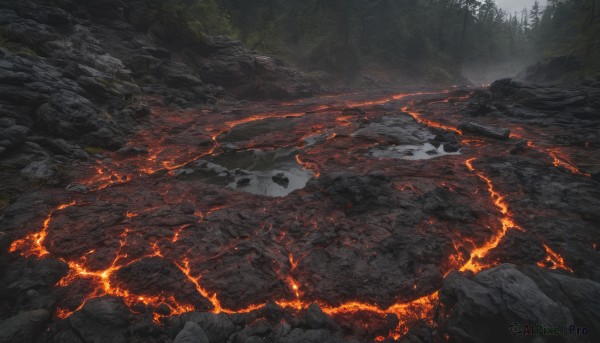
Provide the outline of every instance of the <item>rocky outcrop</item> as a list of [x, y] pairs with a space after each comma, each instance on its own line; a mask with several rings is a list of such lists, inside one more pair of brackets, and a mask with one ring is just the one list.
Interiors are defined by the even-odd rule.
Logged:
[[50, 313], [46, 310], [40, 309], [22, 313], [0, 322], [0, 342], [6, 343], [15, 342], [33, 342], [43, 329], [46, 322], [50, 317]]
[[72, 329], [81, 337], [85, 337], [85, 342], [99, 343], [108, 341], [111, 342], [128, 342], [125, 330], [130, 322], [130, 312], [121, 299], [109, 297], [91, 299], [85, 303], [82, 310], [69, 317], [68, 321]]
[[575, 73], [580, 72], [583, 68], [582, 64], [574, 57], [570, 56], [558, 56], [537, 63], [529, 67], [523, 72], [519, 74], [519, 78], [531, 83], [560, 83], [571, 76]]
[[472, 122], [467, 122], [460, 125], [459, 129], [465, 132], [473, 133], [478, 134], [492, 138], [502, 140], [508, 140], [510, 137], [510, 130], [503, 128], [494, 127], [480, 124]]
[[566, 112], [571, 112], [570, 109], [581, 108], [586, 109], [587, 107], [591, 111], [600, 109], [600, 105], [597, 101], [600, 90], [600, 81], [590, 79], [572, 87], [574, 88], [553, 86], [542, 86], [531, 84], [523, 83], [509, 79], [505, 79], [494, 82], [490, 87], [490, 91], [495, 95], [501, 99], [507, 98], [516, 103], [521, 105], [525, 108], [544, 111]]
[[198, 62], [201, 66], [199, 72], [203, 79], [211, 83], [223, 86], [242, 96], [257, 98], [263, 97], [278, 98], [305, 97], [311, 96], [317, 89], [316, 85], [300, 73], [285, 66], [283, 61], [251, 52], [242, 43], [223, 37], [213, 37], [195, 48], [200, 52]]
[[237, 97], [260, 98], [289, 98], [309, 96], [319, 88], [302, 74], [273, 59], [249, 50], [240, 43], [225, 37], [204, 37], [200, 39], [172, 31], [179, 29], [152, 18], [161, 15], [156, 2], [147, 0], [125, 1], [118, 0], [70, 1], [22, 1], [0, 0], [0, 174], [18, 175], [0, 188], [0, 194], [12, 200], [25, 190], [41, 185], [66, 186], [81, 168], [73, 168], [104, 150], [119, 151], [124, 156], [144, 153], [144, 146], [134, 150], [123, 145], [137, 126], [145, 124], [150, 111], [147, 100], [174, 106], [213, 105], [218, 98], [226, 97], [232, 101]]
[[[444, 284], [440, 292], [440, 299], [446, 312], [446, 316], [443, 322], [443, 330], [449, 334], [452, 342], [521, 342], [530, 337], [525, 326], [540, 325], [549, 328], [566, 328], [566, 333], [557, 335], [561, 342], [596, 342], [600, 328], [600, 303], [597, 299], [600, 294], [600, 284], [594, 281], [574, 278], [557, 272], [550, 272], [534, 267], [517, 267], [513, 265], [502, 265], [495, 268], [484, 271], [470, 278], [462, 274], [454, 273], [444, 280]], [[578, 327], [581, 334], [575, 334]], [[540, 338], [548, 335], [538, 334]]]

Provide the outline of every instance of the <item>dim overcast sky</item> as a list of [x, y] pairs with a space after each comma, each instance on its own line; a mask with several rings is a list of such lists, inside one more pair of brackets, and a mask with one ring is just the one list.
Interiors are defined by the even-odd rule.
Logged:
[[[516, 11], [520, 12], [524, 8], [530, 9], [533, 4], [535, 0], [496, 0], [497, 5], [501, 8], [510, 13], [512, 13]], [[541, 6], [546, 6], [546, 0], [538, 0]]]

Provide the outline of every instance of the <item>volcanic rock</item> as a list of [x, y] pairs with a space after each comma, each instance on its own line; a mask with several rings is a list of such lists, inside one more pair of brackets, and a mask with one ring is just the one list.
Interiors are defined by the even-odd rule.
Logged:
[[208, 343], [210, 342], [205, 333], [203, 329], [194, 322], [186, 322], [184, 327], [178, 334], [174, 339], [173, 343]]
[[46, 160], [36, 161], [32, 162], [26, 167], [20, 171], [21, 175], [30, 180], [37, 181], [47, 181], [51, 179], [55, 176], [57, 172], [56, 167], [51, 160], [47, 159]]
[[506, 98], [527, 108], [537, 110], [559, 112], [569, 108], [586, 107], [590, 105], [588, 90], [582, 87], [570, 88], [551, 86], [542, 86], [517, 82], [510, 79], [505, 79], [494, 82], [490, 87], [490, 90], [501, 98]]
[[353, 213], [363, 213], [375, 209], [390, 207], [394, 205], [390, 195], [393, 193], [393, 187], [390, 180], [385, 176], [380, 174], [376, 175], [360, 175], [341, 173], [339, 174], [329, 175], [320, 180], [326, 192], [337, 206], [347, 209]]
[[465, 222], [475, 222], [480, 214], [470, 207], [460, 202], [462, 202], [455, 193], [444, 187], [437, 187], [435, 190], [428, 192], [421, 197], [420, 201], [423, 205], [423, 211], [428, 214], [434, 214], [438, 217], [452, 221]]
[[417, 124], [410, 116], [398, 116], [385, 116], [376, 121], [369, 124], [353, 133], [354, 137], [383, 143], [401, 145], [416, 145], [421, 144], [433, 137], [430, 131]]
[[304, 321], [309, 329], [321, 329], [326, 327], [330, 321], [330, 320], [323, 312], [320, 307], [316, 304], [311, 304], [307, 310], [304, 316]]
[[85, 337], [86, 342], [100, 343], [107, 342], [127, 342], [126, 332], [126, 328], [130, 320], [130, 311], [121, 299], [112, 297], [103, 297], [88, 300], [81, 311], [76, 312], [68, 318], [70, 325], [81, 337]]
[[[600, 322], [597, 315], [600, 303], [591, 299], [600, 292], [600, 284], [589, 280], [580, 280], [557, 273], [544, 271], [534, 268], [519, 269], [512, 265], [503, 265], [481, 272], [472, 278], [456, 273], [451, 274], [444, 282], [444, 286], [440, 292], [440, 299], [448, 314], [444, 328], [454, 340], [465, 342], [519, 342], [520, 337], [508, 335], [510, 325], [520, 326], [540, 323], [549, 327], [558, 327], [575, 324], [597, 333]], [[590, 342], [597, 340], [595, 336], [572, 337], [567, 341]]]
[[118, 270], [115, 276], [117, 280], [127, 286], [130, 291], [136, 294], [142, 294], [167, 292], [175, 295], [175, 298], [185, 300], [196, 304], [199, 308], [210, 309], [210, 303], [198, 293], [195, 287], [186, 277], [181, 270], [171, 262], [166, 261], [159, 257], [151, 257], [142, 259]]
[[0, 322], [0, 342], [4, 343], [21, 342], [34, 342], [44, 328], [45, 324], [50, 318], [50, 314], [47, 310], [41, 309], [25, 312], [24, 312]]
[[[8, 150], [21, 144], [25, 141], [26, 137], [30, 131], [30, 129], [26, 127], [18, 125], [13, 125], [6, 128], [2, 128], [2, 122], [0, 122], [0, 147]], [[9, 119], [7, 118], [1, 118], [4, 119]]]
[[464, 131], [473, 133], [501, 140], [508, 140], [510, 137], [510, 130], [503, 128], [494, 127], [485, 125], [478, 124], [473, 122], [467, 122], [460, 125], [459, 128]]
[[224, 86], [239, 96], [259, 98], [275, 97], [280, 98], [292, 98], [309, 96], [319, 90], [312, 81], [302, 74], [286, 67], [283, 62], [263, 55], [253, 54], [239, 42], [230, 40], [224, 37], [210, 37], [204, 43], [196, 48], [198, 52], [208, 55], [212, 58], [201, 65], [200, 74], [204, 80], [214, 84]]
[[292, 330], [289, 334], [281, 338], [281, 343], [320, 343], [324, 342], [333, 343], [340, 343], [347, 341], [341, 337], [341, 335], [334, 333], [324, 329], [314, 330], [305, 330], [298, 328]]
[[5, 289], [7, 293], [14, 295], [24, 293], [29, 290], [34, 289], [38, 290], [47, 289], [56, 284], [68, 271], [68, 266], [65, 262], [55, 259], [41, 259], [35, 261], [29, 262], [21, 260], [17, 263], [10, 264], [4, 276], [3, 280], [6, 284]]
[[81, 184], [75, 183], [70, 183], [72, 184], [67, 185], [66, 190], [68, 190], [69, 192], [78, 193], [82, 193], [80, 194], [87, 193], [89, 190], [90, 189], [86, 186]]
[[117, 154], [124, 156], [135, 156], [148, 154], [148, 150], [146, 148], [130, 147], [125, 147], [116, 151]]
[[251, 181], [251, 178], [249, 178], [245, 177], [240, 179], [236, 182], [236, 186], [239, 188], [240, 187], [245, 187], [249, 185]]
[[4, 256], [7, 252], [8, 254], [8, 249], [11, 243], [8, 235], [4, 232], [0, 232], [0, 257]]
[[513, 148], [510, 151], [511, 154], [515, 155], [523, 152], [526, 150], [528, 143], [526, 140], [519, 140], [519, 141], [515, 143]]
[[233, 323], [230, 317], [224, 314], [200, 313], [194, 312], [185, 316], [189, 322], [192, 322], [200, 326], [204, 331], [210, 342], [225, 342], [234, 333], [240, 329], [237, 325]]
[[289, 184], [289, 179], [282, 173], [278, 173], [272, 177], [273, 182], [274, 182], [280, 185], [285, 188], [287, 188]]

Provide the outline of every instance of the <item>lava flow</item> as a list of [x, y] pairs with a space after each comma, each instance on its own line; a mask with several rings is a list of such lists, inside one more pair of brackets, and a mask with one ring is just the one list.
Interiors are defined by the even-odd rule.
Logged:
[[[552, 163], [556, 168], [560, 167], [564, 168], [568, 170], [572, 173], [578, 175], [582, 175], [588, 177], [592, 176], [590, 174], [582, 171], [562, 152], [560, 148], [556, 147], [552, 147], [546, 148], [540, 146], [536, 144], [531, 140], [527, 140], [527, 146], [532, 149], [536, 151], [546, 155], [552, 159]], [[512, 133], [510, 138], [524, 139], [520, 134]]]
[[59, 211], [63, 210], [76, 204], [76, 202], [74, 201], [67, 204], [63, 204], [50, 211], [43, 223], [42, 228], [37, 232], [31, 234], [22, 239], [17, 240], [12, 243], [9, 249], [10, 253], [19, 251], [24, 256], [30, 257], [33, 256], [40, 258], [50, 254], [45, 246], [45, 241], [48, 234], [48, 228], [54, 214]]
[[[135, 154], [127, 157], [108, 153], [113, 161], [99, 162], [94, 176], [81, 180], [86, 192], [71, 195], [75, 200], [50, 210], [40, 230], [12, 243], [9, 251], [36, 258], [52, 256], [66, 262], [70, 271], [55, 285], [65, 291], [69, 304], [60, 304], [56, 316], [62, 319], [83, 308], [90, 299], [105, 296], [120, 297], [133, 312], [159, 323], [165, 317], [196, 311], [230, 315], [256, 312], [273, 302], [297, 316], [316, 304], [330, 317], [368, 328], [369, 337], [376, 340], [397, 339], [408, 333], [413, 322], [432, 324], [442, 278], [450, 273], [441, 267], [450, 256], [440, 256], [437, 246], [432, 253], [420, 251], [421, 235], [433, 234], [446, 249], [454, 245], [455, 235], [442, 229], [453, 225], [446, 214], [435, 220], [413, 212], [422, 210], [423, 197], [434, 195], [435, 201], [445, 197], [471, 197], [487, 205], [499, 214], [500, 228], [479, 247], [470, 236], [463, 239], [472, 243], [470, 258], [456, 258], [451, 269], [476, 273], [494, 266], [482, 260], [497, 247], [510, 229], [522, 230], [515, 222], [505, 195], [500, 194], [490, 178], [474, 166], [476, 157], [464, 161], [470, 173], [447, 173], [441, 182], [430, 175], [438, 176], [442, 163], [416, 161], [397, 163], [371, 157], [367, 150], [377, 146], [388, 147], [406, 133], [381, 137], [369, 124], [391, 114], [379, 104], [393, 103], [414, 118], [415, 122], [401, 113], [418, 134], [433, 137], [426, 128], [464, 135], [457, 127], [430, 119], [408, 108], [408, 101], [417, 97], [447, 95], [448, 91], [395, 94], [374, 99], [348, 95], [337, 100], [344, 106], [331, 106], [327, 97], [285, 105], [290, 112], [231, 114], [216, 123], [214, 117], [186, 112], [153, 111], [153, 125], [138, 132], [128, 145]], [[253, 172], [285, 189], [292, 183], [295, 170], [310, 170], [313, 181], [286, 198], [259, 197], [243, 191], [251, 181], [248, 175]], [[85, 254], [68, 244], [61, 244], [65, 234], [85, 236], [92, 229], [99, 246], [85, 249]], [[569, 270], [561, 256], [544, 244], [548, 257], [540, 267]], [[74, 205], [92, 218], [89, 223], [79, 224], [84, 216], [65, 217], [58, 225], [52, 220]], [[482, 182], [488, 187], [489, 199], [454, 185]], [[133, 287], [123, 271], [137, 270], [143, 287]], [[463, 141], [471, 147], [484, 147], [487, 141], [469, 137]], [[461, 166], [464, 160], [459, 153], [445, 157]], [[70, 223], [76, 232], [66, 232], [55, 226]], [[366, 127], [375, 131], [360, 137], [353, 134]], [[240, 161], [260, 169], [248, 171], [236, 164]], [[175, 284], [164, 290], [163, 273]], [[376, 325], [362, 321], [389, 317]], [[437, 101], [443, 103], [465, 100], [461, 98]], [[416, 255], [428, 262], [408, 260]], [[402, 249], [413, 249], [406, 256], [400, 254]], [[422, 282], [423, 269], [430, 273]], [[84, 238], [79, 244], [94, 244]], [[217, 166], [233, 162], [235, 167]], [[342, 262], [338, 272], [330, 270]], [[279, 242], [286, 236], [286, 248]], [[465, 213], [477, 212], [466, 206]], [[349, 255], [354, 263], [344, 263]], [[442, 206], [430, 206], [437, 212]], [[353, 273], [363, 273], [359, 280]], [[283, 222], [287, 228], [276, 227]]]
[[466, 161], [465, 163], [468, 169], [473, 172], [482, 180], [487, 184], [488, 190], [495, 206], [502, 216], [500, 219], [501, 228], [486, 244], [471, 251], [471, 256], [467, 263], [460, 268], [461, 271], [467, 271], [478, 272], [491, 266], [487, 264], [483, 264], [479, 261], [487, 255], [489, 251], [495, 249], [505, 236], [508, 230], [512, 228], [522, 230], [514, 221], [510, 212], [504, 196], [498, 193], [495, 189], [491, 179], [474, 168], [473, 163], [477, 158], [473, 158]]
[[543, 246], [547, 255], [544, 261], [538, 262], [538, 266], [542, 268], [560, 269], [574, 273], [573, 269], [567, 266], [562, 256], [561, 256], [550, 248], [547, 244], [543, 244]]
[[427, 126], [434, 128], [453, 132], [462, 135], [463, 133], [462, 131], [455, 127], [437, 122], [424, 118], [420, 113], [413, 111], [409, 110], [408, 107], [402, 107], [402, 111], [407, 113], [411, 116], [418, 122]]
[[[122, 288], [113, 280], [114, 274], [122, 268], [130, 265], [142, 259], [128, 260], [128, 255], [122, 252], [123, 248], [127, 245], [127, 240], [130, 230], [126, 228], [121, 235], [119, 247], [114, 258], [109, 267], [102, 270], [91, 270], [85, 266], [86, 259], [84, 255], [79, 261], [68, 261], [69, 273], [58, 282], [58, 286], [65, 287], [80, 279], [90, 279], [95, 286], [95, 290], [91, 292], [88, 296], [75, 311], [82, 308], [87, 300], [89, 299], [107, 295], [120, 297], [132, 308], [137, 304], [142, 304], [156, 307], [162, 305], [169, 307], [168, 315], [175, 315], [192, 311], [196, 308], [191, 305], [184, 304], [178, 301], [174, 295], [166, 295], [162, 294], [158, 295], [134, 294], [128, 290]], [[142, 258], [164, 257], [156, 245], [152, 245], [152, 252]], [[61, 318], [65, 318], [71, 315], [74, 311], [58, 308], [57, 317]], [[154, 319], [157, 320], [165, 315], [154, 312]]]

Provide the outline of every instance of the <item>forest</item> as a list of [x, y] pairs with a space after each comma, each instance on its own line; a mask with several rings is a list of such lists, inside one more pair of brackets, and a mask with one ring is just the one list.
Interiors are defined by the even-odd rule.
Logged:
[[425, 78], [432, 82], [445, 82], [455, 79], [465, 71], [469, 73], [495, 68], [514, 73], [538, 60], [558, 56], [570, 56], [586, 66], [585, 72], [597, 73], [600, 63], [600, 6], [596, 0], [550, 0], [545, 7], [536, 2], [532, 8], [510, 14], [497, 7], [493, 0], [418, 0], [414, 1], [392, 0], [310, 0], [301, 2], [289, 0], [172, 0], [163, 5], [175, 9], [172, 14], [178, 17], [178, 21], [201, 27], [204, 32], [229, 35], [239, 39], [251, 48], [280, 58], [306, 70], [331, 72], [351, 77], [365, 71], [373, 75], [390, 73], [409, 80]]

